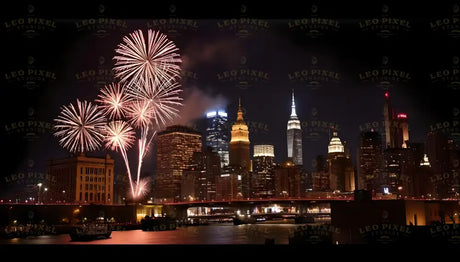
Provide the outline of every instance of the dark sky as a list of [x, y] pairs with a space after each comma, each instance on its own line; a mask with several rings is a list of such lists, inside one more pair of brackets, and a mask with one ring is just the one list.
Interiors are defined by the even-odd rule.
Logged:
[[[137, 29], [155, 29], [165, 33], [179, 48], [183, 63], [182, 83], [184, 103], [181, 116], [175, 123], [189, 124], [204, 132], [202, 117], [207, 109], [222, 107], [227, 110], [231, 123], [236, 119], [237, 102], [240, 95], [250, 130], [251, 144], [272, 143], [275, 147], [276, 163], [286, 159], [286, 125], [289, 117], [291, 90], [295, 91], [298, 115], [304, 128], [303, 147], [305, 169], [311, 169], [312, 159], [317, 155], [327, 153], [330, 125], [338, 127], [340, 139], [347, 141], [353, 158], [355, 159], [359, 133], [366, 125], [373, 123], [376, 130], [382, 129], [383, 92], [389, 90], [395, 110], [408, 113], [411, 141], [423, 143], [427, 132], [438, 123], [445, 123], [440, 129], [458, 139], [459, 128], [449, 129], [460, 116], [458, 67], [460, 27], [454, 20], [460, 17], [459, 4], [453, 1], [442, 4], [431, 2], [412, 5], [391, 1], [380, 2], [364, 5], [318, 1], [303, 3], [302, 7], [293, 3], [251, 4], [233, 2], [222, 2], [211, 4], [164, 2], [156, 4], [125, 3], [121, 4], [99, 1], [58, 4], [19, 1], [2, 10], [2, 70], [1, 85], [3, 92], [1, 136], [3, 150], [5, 154], [0, 186], [5, 192], [34, 180], [15, 179], [22, 173], [44, 174], [47, 159], [64, 157], [68, 155], [53, 136], [50, 127], [63, 105], [75, 103], [76, 99], [93, 101], [103, 85], [113, 81], [112, 73], [114, 50], [124, 36]], [[154, 173], [153, 148], [144, 166], [144, 172]], [[367, 72], [376, 73], [378, 77], [363, 79]], [[311, 76], [317, 72], [325, 73], [326, 76]], [[110, 152], [116, 159], [120, 159], [117, 153]], [[381, 76], [388, 72], [393, 72], [389, 77]], [[436, 78], [436, 71], [445, 76]], [[224, 77], [236, 72], [236, 77]], [[106, 154], [101, 150], [93, 154]], [[123, 172], [121, 164], [117, 171]], [[436, 26], [438, 20], [443, 26]]]

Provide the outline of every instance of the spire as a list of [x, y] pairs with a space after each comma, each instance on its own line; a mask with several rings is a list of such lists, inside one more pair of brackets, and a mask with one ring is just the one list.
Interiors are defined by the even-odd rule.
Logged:
[[239, 97], [238, 111], [237, 114], [237, 122], [244, 122], [243, 115], [243, 113], [241, 109], [241, 97]]
[[295, 104], [294, 94], [294, 90], [292, 90], [292, 98], [291, 113], [291, 118], [295, 118], [297, 117], [296, 113]]

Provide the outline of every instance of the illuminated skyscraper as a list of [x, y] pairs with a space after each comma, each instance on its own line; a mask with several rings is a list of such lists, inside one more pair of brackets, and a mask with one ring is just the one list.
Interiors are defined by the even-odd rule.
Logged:
[[407, 148], [408, 146], [407, 144], [409, 140], [409, 132], [407, 114], [403, 113], [398, 113], [397, 116], [398, 129], [397, 138], [397, 145], [398, 147]]
[[243, 118], [243, 113], [241, 109], [241, 99], [239, 99], [239, 103], [237, 115], [237, 119], [232, 127], [231, 134], [231, 139], [229, 144], [230, 148], [229, 155], [229, 162], [231, 166], [237, 166], [241, 167], [245, 170], [250, 171], [251, 164], [250, 159], [250, 149], [249, 132], [248, 127], [245, 122]]
[[[238, 176], [238, 180], [239, 185], [236, 187], [240, 191], [236, 193], [240, 197], [249, 198], [251, 194], [250, 189], [250, 173], [252, 164], [250, 158], [250, 149], [249, 132], [248, 127], [245, 122], [243, 118], [243, 113], [241, 107], [241, 99], [239, 99], [239, 102], [236, 122], [233, 124], [231, 132], [231, 139], [229, 145], [229, 160], [230, 164], [227, 173], [233, 178]], [[225, 175], [223, 171], [221, 177], [224, 178], [222, 176]], [[235, 185], [232, 181], [232, 185], [235, 186]]]
[[296, 165], [303, 165], [302, 154], [302, 135], [301, 124], [296, 114], [295, 102], [294, 97], [294, 93], [293, 91], [292, 96], [291, 114], [287, 124], [287, 146], [288, 158], [292, 159], [292, 162]]
[[254, 145], [253, 166], [253, 171], [251, 177], [251, 187], [252, 197], [257, 198], [268, 198], [274, 196], [274, 174], [273, 170], [275, 166], [274, 159], [274, 146], [272, 145], [262, 144], [264, 145]]
[[192, 157], [195, 152], [201, 152], [202, 148], [202, 138], [201, 133], [188, 127], [176, 125], [167, 127], [166, 130], [159, 132], [157, 138], [157, 168], [155, 188], [155, 197], [159, 199], [176, 200], [176, 201], [180, 199], [180, 193], [182, 176], [183, 170], [188, 168], [192, 162]]
[[206, 145], [211, 147], [219, 154], [221, 161], [221, 168], [229, 164], [229, 134], [227, 126], [228, 119], [227, 114], [224, 110], [214, 110], [206, 113], [207, 122], [206, 133]]
[[330, 141], [328, 148], [328, 158], [327, 156], [329, 174], [330, 184], [330, 190], [334, 191], [336, 190], [342, 192], [350, 192], [355, 190], [354, 168], [350, 157], [346, 152], [345, 148], [340, 139], [338, 135], [337, 131], [333, 131], [333, 136]]

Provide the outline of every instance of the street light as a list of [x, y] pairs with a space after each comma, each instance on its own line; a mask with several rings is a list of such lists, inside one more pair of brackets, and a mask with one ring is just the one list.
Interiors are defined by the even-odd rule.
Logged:
[[45, 194], [42, 198], [42, 201], [46, 202], [46, 197], [47, 195], [46, 194], [48, 190], [49, 189], [45, 187], [44, 190]]
[[42, 183], [39, 183], [37, 184], [38, 188], [38, 192], [37, 203], [40, 204], [40, 195]]

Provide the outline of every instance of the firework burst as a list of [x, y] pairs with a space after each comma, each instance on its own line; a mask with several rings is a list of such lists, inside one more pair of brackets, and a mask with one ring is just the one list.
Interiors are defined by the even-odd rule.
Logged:
[[117, 121], [113, 121], [108, 124], [106, 130], [106, 134], [105, 139], [106, 143], [106, 147], [116, 151], [117, 149], [124, 150], [129, 149], [135, 141], [135, 132], [131, 126], [124, 121], [118, 120]]
[[177, 116], [179, 111], [178, 107], [182, 106], [181, 102], [183, 99], [178, 95], [183, 91], [180, 88], [180, 84], [176, 82], [165, 81], [158, 86], [148, 85], [134, 85], [127, 88], [127, 93], [134, 98], [148, 103], [150, 112], [150, 116], [158, 127], [165, 125], [168, 121], [172, 121]]
[[59, 143], [65, 148], [72, 152], [78, 152], [93, 151], [99, 149], [104, 139], [104, 132], [106, 124], [106, 119], [96, 104], [95, 106], [91, 102], [85, 101], [82, 102], [77, 99], [77, 108], [72, 103], [67, 106], [63, 106], [60, 115], [54, 120], [56, 124], [54, 127], [56, 131], [54, 135], [59, 138]]
[[168, 81], [172, 78], [180, 77], [180, 68], [179, 63], [181, 63], [180, 55], [175, 52], [179, 50], [173, 42], [168, 40], [165, 35], [158, 31], [154, 31], [149, 29], [147, 42], [141, 30], [137, 30], [123, 38], [124, 43], [119, 44], [115, 52], [120, 55], [113, 57], [116, 61], [114, 69], [116, 77], [120, 78], [122, 82], [127, 82], [127, 86], [136, 83], [145, 83], [150, 82], [155, 84], [159, 84], [163, 81]]
[[131, 97], [126, 94], [124, 86], [123, 86], [118, 83], [112, 83], [100, 90], [100, 93], [95, 101], [100, 103], [100, 107], [104, 110], [104, 114], [108, 116], [109, 119], [120, 119], [125, 116], [125, 108], [129, 103]]
[[129, 122], [134, 126], [138, 128], [142, 128], [147, 127], [151, 124], [152, 114], [152, 105], [147, 101], [137, 99], [132, 101], [126, 109], [126, 114]]

